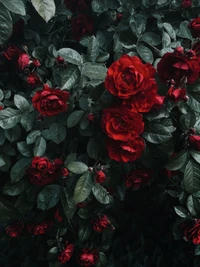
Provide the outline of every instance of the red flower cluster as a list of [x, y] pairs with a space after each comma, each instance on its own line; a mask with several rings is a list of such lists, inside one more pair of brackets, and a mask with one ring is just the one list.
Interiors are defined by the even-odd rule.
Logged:
[[84, 248], [78, 258], [78, 261], [81, 266], [87, 266], [85, 267], [91, 266], [97, 263], [97, 262], [99, 258], [99, 252], [95, 249], [91, 250], [88, 248]]
[[125, 178], [125, 184], [127, 188], [132, 188], [136, 189], [141, 187], [141, 186], [146, 184], [149, 183], [150, 179], [152, 176], [152, 172], [151, 170], [143, 169], [136, 169], [138, 170], [133, 170], [130, 172], [128, 174]]
[[192, 7], [192, 0], [182, 0], [182, 2], [181, 7], [185, 9], [188, 8]]
[[58, 114], [67, 110], [68, 104], [67, 106], [67, 101], [69, 98], [69, 93], [60, 89], [54, 89], [50, 88], [47, 84], [44, 84], [43, 89], [44, 90], [38, 90], [34, 96], [33, 95], [32, 101], [34, 108], [38, 110], [43, 116], [53, 116]]
[[50, 230], [53, 225], [53, 222], [48, 220], [42, 222], [38, 224], [35, 224], [37, 225], [31, 224], [27, 225], [27, 227], [28, 233], [36, 235], [42, 235], [46, 233], [46, 232]]
[[44, 186], [52, 183], [58, 179], [61, 175], [63, 162], [59, 159], [55, 159], [54, 161], [51, 161], [48, 159], [49, 158], [36, 156], [36, 157], [33, 158], [32, 163], [28, 170], [28, 176], [30, 183], [40, 186]]
[[59, 262], [62, 264], [67, 263], [65, 262], [69, 261], [72, 256], [74, 249], [74, 244], [68, 244], [68, 242], [66, 242], [66, 246], [59, 256], [58, 257]]
[[185, 236], [188, 241], [192, 241], [192, 243], [196, 245], [200, 245], [200, 220], [196, 220], [195, 224], [192, 228], [186, 227], [184, 233]]
[[18, 237], [20, 236], [24, 228], [24, 223], [20, 221], [16, 221], [18, 222], [14, 222], [9, 225], [5, 230], [6, 234], [13, 238]]
[[97, 232], [101, 232], [100, 233], [104, 231], [106, 229], [111, 225], [109, 220], [107, 216], [108, 215], [104, 215], [96, 219], [91, 221], [91, 222], [93, 226], [93, 230]]

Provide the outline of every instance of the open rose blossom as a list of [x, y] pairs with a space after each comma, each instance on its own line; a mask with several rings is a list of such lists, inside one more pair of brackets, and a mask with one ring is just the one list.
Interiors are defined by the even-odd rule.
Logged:
[[200, 136], [194, 135], [190, 135], [188, 139], [191, 149], [192, 148], [198, 151], [200, 151]]
[[17, 222], [12, 222], [5, 230], [6, 234], [13, 238], [19, 237], [21, 234], [24, 228], [24, 223], [20, 221], [15, 221]]
[[122, 106], [123, 107], [112, 108], [108, 108], [103, 110], [102, 123], [102, 128], [107, 135], [111, 138], [115, 140], [117, 140], [125, 142], [136, 137], [144, 131], [144, 124], [142, 120], [142, 115], [136, 112], [131, 112], [126, 108]]
[[167, 52], [158, 63], [157, 68], [158, 73], [162, 81], [166, 83], [172, 80], [172, 78], [175, 82], [175, 85], [178, 86], [180, 85], [182, 81], [186, 79], [187, 83], [191, 84], [195, 82], [199, 77], [199, 73], [200, 69], [198, 61], [196, 57], [192, 58], [188, 58], [181, 49], [177, 48], [174, 52]]
[[14, 45], [10, 45], [5, 52], [3, 52], [4, 57], [8, 60], [9, 60], [9, 61], [19, 57], [21, 53], [22, 53], [18, 47]]
[[71, 22], [72, 26], [72, 33], [74, 40], [79, 41], [83, 36], [87, 34], [90, 35], [92, 34], [94, 29], [93, 28], [93, 23], [91, 19], [87, 15], [83, 14], [79, 14], [78, 16], [72, 18]]
[[184, 233], [185, 236], [188, 241], [193, 241], [191, 242], [195, 245], [200, 245], [200, 220], [196, 220], [196, 221], [193, 227], [191, 228], [186, 227]]
[[131, 57], [128, 55], [123, 55], [120, 59], [116, 61], [109, 67], [105, 81], [105, 86], [108, 91], [112, 94], [122, 99], [127, 99], [136, 94], [145, 91], [149, 86], [149, 80], [154, 78], [155, 70], [153, 66], [149, 64], [143, 64], [141, 59], [135, 56]]
[[191, 33], [194, 38], [199, 37], [200, 37], [200, 17], [196, 18], [193, 18], [195, 19], [191, 20], [188, 26], [189, 30], [190, 28]]
[[17, 65], [18, 69], [22, 71], [28, 68], [30, 60], [30, 58], [28, 54], [22, 53], [19, 57], [17, 63]]
[[27, 171], [28, 175], [29, 182], [38, 186], [43, 186], [51, 184], [57, 180], [61, 175], [62, 170], [61, 170], [63, 163], [60, 159], [59, 159], [52, 161], [45, 157], [41, 157], [37, 156], [34, 158], [33, 159], [31, 165]]
[[27, 83], [28, 83], [30, 87], [34, 88], [38, 87], [42, 85], [42, 83], [40, 79], [36, 73], [34, 72], [30, 72], [28, 75], [27, 79]]
[[133, 170], [129, 172], [127, 176], [125, 178], [125, 184], [127, 188], [131, 188], [136, 189], [141, 187], [141, 186], [146, 184], [149, 183], [150, 179], [152, 176], [152, 172], [151, 170], [143, 169], [136, 169], [138, 170]]
[[108, 215], [104, 215], [100, 217], [91, 221], [92, 225], [94, 231], [101, 233], [102, 232], [110, 226], [111, 224], [107, 216]]
[[124, 142], [116, 141], [111, 139], [107, 139], [107, 143], [106, 141], [107, 146], [108, 154], [110, 158], [118, 162], [129, 162], [134, 161], [142, 156], [143, 151], [145, 147], [145, 144], [143, 138], [139, 137], [135, 138], [135, 139]]
[[78, 258], [78, 261], [81, 266], [87, 266], [85, 267], [92, 266], [97, 263], [97, 262], [99, 258], [99, 254], [98, 250], [95, 249], [91, 250], [88, 248], [84, 248]]
[[29, 234], [38, 235], [42, 235], [49, 231], [53, 225], [53, 222], [49, 220], [45, 220], [47, 221], [44, 221], [40, 223], [36, 224], [32, 224], [32, 223], [27, 225], [27, 230]]
[[68, 244], [68, 242], [66, 242], [66, 246], [63, 251], [62, 251], [58, 257], [59, 262], [62, 264], [67, 263], [65, 262], [69, 261], [72, 256], [74, 249], [74, 244]]
[[40, 90], [36, 92], [32, 99], [33, 107], [39, 111], [41, 115], [46, 116], [53, 116], [61, 113], [67, 110], [68, 104], [67, 106], [67, 101], [69, 98], [69, 93], [60, 89], [51, 89], [46, 83], [43, 87], [43, 90]]

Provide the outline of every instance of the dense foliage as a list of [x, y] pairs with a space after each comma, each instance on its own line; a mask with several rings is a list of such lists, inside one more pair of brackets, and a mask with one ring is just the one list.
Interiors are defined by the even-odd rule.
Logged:
[[200, 68], [200, 0], [0, 0], [0, 174], [0, 267], [56, 267], [60, 266], [133, 267], [159, 267], [200, 266]]

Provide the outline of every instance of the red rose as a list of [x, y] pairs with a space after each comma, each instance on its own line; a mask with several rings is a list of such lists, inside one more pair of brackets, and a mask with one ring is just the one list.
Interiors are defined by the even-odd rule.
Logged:
[[95, 175], [95, 179], [96, 183], [101, 183], [105, 182], [106, 178], [106, 176], [104, 172], [102, 171], [97, 171]]
[[91, 0], [64, 0], [65, 5], [67, 9], [71, 10], [73, 12], [81, 11], [85, 9], [87, 6], [90, 1], [91, 3]]
[[51, 184], [57, 180], [61, 175], [61, 170], [63, 162], [59, 159], [54, 160], [54, 162], [51, 162], [48, 158], [42, 157], [38, 157], [37, 155], [32, 161], [32, 163], [28, 170], [28, 176], [30, 183], [34, 184], [38, 186], [44, 186], [50, 184]]
[[128, 55], [123, 55], [120, 59], [116, 61], [109, 67], [105, 81], [105, 86], [108, 91], [112, 94], [118, 97], [123, 99], [127, 99], [139, 92], [143, 92], [149, 85], [149, 80], [153, 78], [155, 73], [155, 69], [149, 64], [143, 64], [139, 58], [135, 56], [131, 57]]
[[54, 214], [54, 217], [58, 222], [62, 222], [63, 220], [63, 219], [60, 214], [58, 208]]
[[144, 131], [144, 124], [142, 120], [142, 115], [136, 112], [131, 112], [126, 108], [122, 106], [123, 107], [113, 108], [108, 108], [103, 110], [102, 123], [102, 127], [105, 133], [111, 138], [115, 140], [117, 140], [125, 142], [136, 137]]
[[184, 232], [185, 235], [187, 239], [192, 241], [192, 243], [196, 245], [200, 245], [200, 220], [196, 220], [195, 225], [190, 229], [186, 228]]
[[105, 215], [104, 215], [101, 217], [96, 219], [91, 221], [91, 222], [93, 226], [93, 230], [97, 231], [95, 232], [100, 232], [100, 233], [102, 232], [110, 226], [110, 222], [107, 216]]
[[28, 54], [23, 53], [19, 56], [17, 64], [19, 69], [20, 70], [22, 71], [28, 68], [30, 60], [30, 58]]
[[200, 136], [194, 135], [190, 135], [188, 139], [189, 141], [190, 147], [198, 151], [200, 151]]
[[80, 41], [81, 38], [86, 34], [91, 35], [93, 32], [93, 24], [92, 20], [86, 15], [84, 14], [80, 14], [77, 16], [72, 18], [71, 22], [72, 26], [72, 31], [73, 37], [76, 41]]
[[133, 170], [130, 172], [128, 174], [125, 178], [125, 184], [127, 188], [132, 188], [136, 189], [141, 187], [143, 185], [147, 184], [152, 176], [152, 172], [151, 170], [143, 169], [139, 169], [137, 170]]
[[157, 94], [155, 98], [155, 100], [154, 105], [153, 105], [151, 110], [155, 111], [161, 109], [163, 107], [165, 98], [164, 96], [161, 96]]
[[27, 81], [29, 85], [30, 86], [34, 88], [38, 87], [42, 85], [42, 83], [40, 79], [35, 72], [32, 72], [28, 74]]
[[2, 108], [4, 107], [0, 106], [0, 111], [4, 109]]
[[58, 257], [59, 262], [62, 264], [67, 263], [65, 262], [69, 261], [72, 256], [74, 249], [74, 244], [68, 244], [68, 242], [66, 242], [66, 246], [65, 248]]
[[123, 101], [123, 105], [127, 106], [131, 111], [141, 112], [142, 113], [147, 112], [151, 109], [155, 102], [156, 94], [158, 88], [156, 83], [154, 79], [150, 79], [149, 82], [149, 86], [144, 89], [144, 91], [140, 92], [139, 93], [134, 95], [128, 99], [126, 99]]
[[24, 226], [23, 222], [19, 221], [15, 222], [14, 222], [5, 229], [6, 234], [13, 238], [18, 237], [20, 236], [24, 228]]
[[15, 58], [18, 58], [21, 53], [21, 52], [18, 47], [14, 45], [10, 45], [4, 53], [3, 51], [3, 54], [9, 61]]
[[92, 122], [93, 122], [95, 118], [93, 113], [89, 113], [87, 116], [87, 119]]
[[53, 225], [53, 222], [51, 221], [44, 221], [40, 223], [34, 226], [33, 225], [32, 232], [35, 235], [42, 235], [46, 233], [46, 232], [50, 230], [50, 229]]
[[130, 140], [126, 142], [114, 141], [116, 140], [108, 139], [107, 142], [107, 146], [109, 157], [114, 160], [118, 162], [129, 162], [134, 161], [142, 156], [143, 151], [145, 147], [144, 140], [140, 137], [138, 137], [133, 140]]
[[200, 42], [197, 42], [193, 44], [192, 49], [195, 53], [197, 57], [200, 57]]
[[182, 101], [185, 99], [186, 95], [186, 93], [187, 93], [185, 88], [174, 88], [172, 85], [168, 91], [167, 95], [169, 99], [175, 102]]
[[84, 248], [78, 258], [78, 261], [81, 266], [90, 266], [95, 265], [99, 258], [99, 253], [96, 249], [92, 250], [91, 250], [88, 248]]
[[176, 86], [179, 86], [184, 79], [187, 78], [187, 83], [191, 84], [195, 82], [199, 77], [199, 64], [196, 58], [188, 58], [182, 53], [177, 50], [173, 52], [169, 52], [164, 55], [160, 61], [157, 66], [157, 71], [163, 82], [167, 83], [169, 81], [173, 79], [175, 82]]
[[42, 66], [41, 65], [41, 64], [39, 60], [37, 59], [33, 59], [32, 62], [33, 66], [36, 67]]
[[61, 113], [62, 112], [66, 111], [68, 106], [67, 103], [66, 103], [69, 97], [69, 93], [60, 89], [51, 89], [46, 83], [43, 87], [43, 90], [41, 90], [37, 91], [35, 95], [33, 97], [32, 101], [34, 108], [38, 110], [43, 116], [53, 116]]
[[67, 177], [69, 174], [69, 170], [67, 168], [63, 168], [61, 171], [63, 177]]
[[200, 36], [200, 17], [199, 17], [197, 18], [196, 18], [191, 21], [190, 22], [188, 26], [188, 27], [190, 30], [193, 37], [195, 38]]
[[185, 9], [188, 8], [190, 8], [192, 5], [192, 0], [182, 0], [182, 2], [181, 7]]

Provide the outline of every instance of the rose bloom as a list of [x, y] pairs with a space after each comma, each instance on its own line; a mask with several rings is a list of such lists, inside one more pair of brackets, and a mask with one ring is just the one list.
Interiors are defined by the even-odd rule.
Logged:
[[108, 139], [106, 143], [107, 145], [108, 154], [110, 158], [118, 162], [131, 162], [141, 157], [145, 147], [144, 139], [140, 137], [135, 138], [126, 142], [117, 141], [110, 139]]
[[196, 220], [195, 225], [190, 229], [186, 228], [186, 230], [184, 231], [185, 237], [186, 235], [187, 240], [191, 240], [194, 245], [200, 245], [200, 220]]
[[16, 221], [18, 222], [14, 222], [5, 229], [6, 234], [13, 238], [18, 237], [20, 236], [24, 228], [24, 223], [20, 221]]
[[48, 220], [44, 221], [36, 225], [32, 224], [28, 224], [27, 227], [28, 233], [30, 233], [36, 235], [42, 235], [46, 233], [46, 232], [50, 230], [53, 225], [53, 222]]
[[93, 228], [93, 230], [100, 233], [102, 232], [110, 226], [110, 222], [107, 216], [108, 215], [104, 215], [101, 217], [91, 221]]
[[105, 182], [106, 178], [106, 176], [104, 172], [102, 171], [97, 171], [95, 174], [95, 178], [94, 176], [96, 183], [101, 183]]
[[15, 58], [18, 58], [21, 53], [21, 52], [18, 47], [14, 45], [10, 45], [4, 53], [3, 51], [3, 55], [7, 58], [6, 59], [10, 61], [11, 60]]
[[99, 254], [98, 250], [95, 249], [91, 250], [88, 248], [84, 248], [78, 258], [78, 261], [81, 266], [91, 266], [97, 263], [97, 262], [99, 258]]
[[154, 79], [151, 79], [150, 78], [148, 87], [146, 87], [142, 92], [138, 92], [140, 93], [134, 95], [128, 99], [125, 99], [122, 104], [126, 106], [132, 111], [144, 113], [150, 111], [150, 110], [154, 104], [155, 103], [157, 90], [158, 88], [156, 83]]
[[185, 88], [175, 88], [172, 86], [171, 86], [167, 93], [167, 95], [168, 99], [169, 99], [175, 102], [182, 101], [185, 99], [186, 95], [186, 93], [187, 93]]
[[112, 94], [118, 97], [123, 99], [127, 99], [136, 94], [145, 91], [149, 84], [150, 79], [154, 78], [155, 73], [155, 69], [152, 65], [148, 64], [143, 64], [141, 60], [136, 56], [131, 57], [128, 55], [123, 55], [120, 59], [116, 61], [109, 67], [105, 81], [105, 88]]
[[64, 3], [67, 9], [72, 10], [70, 11], [75, 12], [84, 10], [91, 1], [92, 0], [64, 0]]
[[190, 135], [188, 139], [191, 149], [192, 148], [198, 151], [200, 151], [200, 136], [194, 135]]
[[192, 0], [182, 0], [182, 2], [181, 7], [185, 9], [188, 8], [192, 7]]
[[69, 170], [67, 168], [63, 168], [61, 171], [63, 177], [67, 177], [69, 174]]
[[188, 27], [190, 30], [193, 37], [195, 38], [200, 36], [200, 17], [196, 18], [193, 18], [195, 19], [191, 20], [188, 26]]
[[74, 249], [74, 244], [68, 244], [68, 242], [66, 242], [66, 246], [65, 248], [58, 257], [59, 262], [62, 264], [67, 263], [65, 262], [69, 261], [72, 256]]
[[151, 110], [154, 111], [161, 109], [164, 105], [165, 97], [163, 96], [161, 96], [157, 94], [155, 97], [155, 100], [154, 105], [153, 105]]
[[28, 54], [22, 53], [19, 57], [17, 63], [18, 69], [22, 71], [28, 68], [30, 60], [30, 58]]
[[125, 184], [127, 188], [131, 188], [136, 189], [140, 188], [141, 186], [146, 184], [149, 183], [150, 179], [152, 176], [152, 172], [151, 170], [143, 169], [137, 169], [139, 170], [134, 170], [130, 171], [126, 177], [125, 178]]
[[102, 128], [107, 135], [111, 138], [115, 140], [117, 140], [125, 142], [136, 137], [144, 131], [144, 124], [142, 120], [142, 115], [136, 112], [132, 112], [128, 109], [122, 106], [123, 107], [112, 108], [108, 108], [103, 110], [102, 121]]
[[160, 77], [162, 81], [166, 83], [171, 80], [173, 79], [175, 82], [175, 86], [179, 86], [181, 82], [184, 78], [187, 78], [187, 83], [191, 84], [195, 82], [199, 77], [199, 73], [200, 69], [199, 64], [196, 58], [189, 58], [184, 55], [179, 49], [177, 49], [173, 52], [168, 52], [164, 55], [160, 61], [157, 66], [157, 70]]
[[43, 87], [43, 90], [40, 90], [36, 92], [32, 99], [32, 101], [34, 108], [38, 110], [43, 116], [53, 116], [61, 113], [67, 110], [68, 104], [67, 106], [67, 101], [69, 97], [69, 93], [60, 89], [51, 89], [46, 83]]
[[73, 17], [71, 21], [72, 27], [72, 33], [74, 40], [79, 41], [83, 36], [87, 34], [90, 35], [92, 34], [94, 29], [93, 28], [93, 22], [87, 15], [83, 14], [80, 14], [75, 17]]
[[42, 83], [40, 79], [35, 72], [32, 72], [28, 74], [27, 81], [30, 87], [31, 86], [33, 88], [34, 88], [38, 87], [42, 85]]
[[51, 184], [57, 180], [61, 175], [61, 170], [63, 163], [60, 159], [52, 161], [51, 162], [48, 158], [36, 156], [32, 161], [31, 165], [27, 171], [28, 175], [29, 182], [38, 186], [43, 186]]

